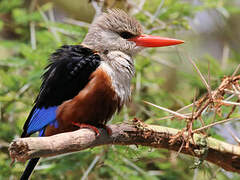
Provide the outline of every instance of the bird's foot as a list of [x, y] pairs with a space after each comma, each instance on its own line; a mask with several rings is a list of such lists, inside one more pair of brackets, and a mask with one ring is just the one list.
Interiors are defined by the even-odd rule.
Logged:
[[[96, 134], [97, 137], [98, 135], [99, 137], [100, 133], [97, 127], [94, 126], [89, 124], [81, 123], [77, 123], [73, 122], [72, 124], [80, 128], [88, 128], [93, 130]], [[111, 136], [112, 134], [112, 132], [111, 128], [107, 127], [109, 126], [103, 125], [98, 125], [99, 128], [102, 128], [106, 130], [108, 135]]]
[[78, 123], [72, 122], [72, 124], [80, 128], [87, 128], [91, 129], [95, 132], [97, 137], [100, 135], [98, 128], [89, 124], [82, 123]]
[[106, 130], [108, 135], [111, 136], [112, 134], [112, 129], [110, 128], [106, 125], [100, 125], [100, 127]]

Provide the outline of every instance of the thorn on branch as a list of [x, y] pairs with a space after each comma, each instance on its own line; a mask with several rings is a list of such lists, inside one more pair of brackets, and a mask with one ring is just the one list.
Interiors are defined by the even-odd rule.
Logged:
[[[236, 106], [240, 106], [240, 96], [236, 102], [229, 101], [224, 97], [226, 92], [229, 93], [238, 94], [240, 91], [240, 84], [239, 86], [240, 75], [236, 76], [225, 76], [220, 84], [218, 88], [205, 95], [198, 100], [193, 102], [193, 103], [184, 107], [177, 111], [174, 111], [154, 104], [146, 101], [142, 101], [145, 103], [172, 114], [171, 118], [176, 118], [184, 120], [187, 122], [186, 127], [179, 132], [175, 135], [170, 138], [169, 143], [174, 144], [178, 139], [182, 137], [185, 142], [185, 148], [189, 148], [190, 139], [194, 144], [193, 135], [195, 133], [199, 133], [199, 132], [207, 134], [206, 130], [213, 126], [235, 120], [239, 120], [239, 117], [231, 118], [230, 117], [234, 112], [236, 110]], [[205, 125], [203, 117], [204, 113], [205, 112], [210, 110], [213, 111], [221, 117], [222, 117], [222, 106], [233, 106], [231, 110], [224, 119], [217, 122], [213, 122], [207, 125]], [[199, 119], [201, 123], [202, 127], [193, 130], [193, 121]], [[194, 62], [190, 59], [196, 69], [202, 78], [202, 80], [208, 89], [209, 91], [208, 85], [199, 70], [196, 66]], [[188, 108], [192, 106], [192, 112], [183, 114], [179, 113], [179, 112]], [[187, 132], [187, 137], [184, 136], [185, 132]]]

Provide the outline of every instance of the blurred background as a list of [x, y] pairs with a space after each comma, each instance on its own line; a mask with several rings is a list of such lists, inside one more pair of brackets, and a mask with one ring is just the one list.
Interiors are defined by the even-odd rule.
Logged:
[[[208, 67], [210, 71], [210, 82], [212, 89], [216, 88], [223, 77], [232, 74], [240, 62], [240, 0], [234, 0], [118, 0], [93, 1], [83, 0], [0, 0], [0, 7], [0, 179], [18, 180], [25, 166], [23, 163], [16, 163], [10, 168], [11, 160], [8, 153], [8, 146], [10, 142], [21, 134], [23, 125], [31, 109], [41, 83], [40, 77], [47, 63], [49, 55], [62, 45], [67, 44], [80, 44], [88, 30], [89, 25], [95, 17], [108, 8], [121, 8], [137, 18], [144, 27], [146, 33], [172, 37], [184, 40], [185, 44], [174, 47], [147, 49], [141, 52], [135, 59], [136, 75], [132, 83], [132, 102], [116, 117], [110, 123], [117, 123], [137, 117], [150, 124], [157, 124], [180, 129], [186, 126], [186, 122], [167, 119], [159, 119], [169, 114], [142, 103], [143, 99], [170, 109], [176, 110], [193, 102], [195, 96], [199, 97], [207, 92], [199, 77], [187, 59], [191, 57], [204, 75], [208, 77]], [[67, 179], [71, 180], [80, 179], [128, 179], [192, 180], [213, 179], [221, 180], [234, 179], [240, 179], [240, 175], [228, 172], [205, 161], [201, 168], [193, 169], [195, 158], [162, 149], [151, 149], [147, 147], [125, 146], [103, 146], [72, 154], [43, 159], [35, 171], [31, 179]], [[209, 134], [214, 137], [231, 143], [237, 144], [226, 129], [230, 130], [240, 137], [240, 127], [236, 121], [210, 129]], [[213, 113], [206, 113], [203, 120], [207, 123], [211, 121]], [[194, 128], [202, 126], [199, 122], [195, 122]], [[240, 113], [238, 108], [235, 115]], [[226, 112], [223, 108], [223, 117]]]

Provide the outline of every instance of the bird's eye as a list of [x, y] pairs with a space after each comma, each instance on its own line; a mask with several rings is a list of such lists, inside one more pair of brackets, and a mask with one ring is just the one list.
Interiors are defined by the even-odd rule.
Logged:
[[129, 32], [125, 31], [121, 32], [119, 34], [122, 38], [127, 39], [129, 39], [135, 37], [135, 35]]

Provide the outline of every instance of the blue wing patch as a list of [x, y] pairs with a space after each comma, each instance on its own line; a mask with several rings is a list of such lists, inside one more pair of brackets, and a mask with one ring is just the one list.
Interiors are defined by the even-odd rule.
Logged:
[[58, 126], [58, 124], [56, 120], [56, 111], [58, 106], [52, 106], [54, 107], [44, 108], [37, 108], [35, 109], [28, 125], [27, 132], [27, 134], [30, 134], [35, 132], [40, 131], [40, 132], [39, 136], [43, 136], [44, 132], [45, 126], [49, 125], [53, 125], [56, 129]]

